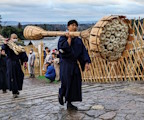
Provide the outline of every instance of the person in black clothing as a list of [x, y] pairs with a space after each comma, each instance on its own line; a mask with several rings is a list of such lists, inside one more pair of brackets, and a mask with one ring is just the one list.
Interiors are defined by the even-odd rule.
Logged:
[[45, 47], [44, 56], [44, 61], [46, 57], [48, 52], [50, 52], [48, 47]]
[[[59, 38], [58, 45], [58, 49], [60, 52], [60, 73], [61, 87], [59, 88], [59, 92], [58, 99], [60, 104], [63, 105], [64, 105], [63, 97], [65, 97], [65, 102], [67, 102], [67, 109], [70, 110], [78, 110], [78, 108], [71, 103], [73, 102], [82, 101], [82, 90], [81, 92], [82, 86], [82, 81], [80, 69], [78, 64], [77, 61], [79, 61], [82, 71], [87, 70], [89, 70], [89, 65], [91, 62], [90, 58], [86, 49], [83, 43], [81, 38], [77, 37], [71, 37], [69, 33], [66, 33], [66, 35]], [[69, 32], [73, 32], [77, 31], [78, 25], [77, 21], [75, 20], [70, 20], [67, 25]]]
[[6, 91], [7, 87], [6, 76], [6, 55], [4, 50], [2, 49], [0, 52], [0, 89], [3, 90], [3, 94], [4, 93], [8, 92]]
[[[24, 74], [21, 68], [21, 65], [24, 65], [22, 64], [28, 61], [28, 59], [27, 54], [24, 52], [19, 53], [19, 55], [16, 55], [12, 49], [11, 50], [7, 44], [7, 42], [5, 39], [5, 43], [2, 47], [5, 51], [7, 55], [6, 66], [7, 64], [7, 78], [8, 88], [11, 92], [12, 90], [13, 98], [17, 98], [19, 94], [19, 90], [22, 90], [23, 84]], [[14, 42], [18, 41], [17, 40], [17, 36], [16, 34], [12, 34], [10, 39]]]

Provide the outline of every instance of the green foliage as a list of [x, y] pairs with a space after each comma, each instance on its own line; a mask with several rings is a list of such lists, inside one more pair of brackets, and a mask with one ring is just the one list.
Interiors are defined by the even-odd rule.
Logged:
[[[37, 79], [39, 80], [43, 80], [47, 82], [47, 83], [51, 83], [51, 82], [52, 81], [48, 79], [44, 76], [38, 76]], [[52, 83], [57, 84], [58, 83], [60, 82], [56, 80], [55, 79]]]
[[17, 34], [18, 38], [22, 40], [24, 39], [23, 33], [23, 29], [22, 28], [18, 28], [10, 26], [5, 26], [7, 27], [2, 27], [1, 33], [4, 37], [9, 38], [12, 33], [13, 33]]

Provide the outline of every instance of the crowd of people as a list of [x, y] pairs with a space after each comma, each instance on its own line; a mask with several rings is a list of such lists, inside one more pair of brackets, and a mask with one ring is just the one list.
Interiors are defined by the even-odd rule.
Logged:
[[56, 49], [52, 50], [52, 51], [47, 47], [45, 47], [44, 56], [44, 68], [42, 68], [46, 71], [45, 76], [47, 78], [52, 82], [55, 80], [58, 81], [60, 81], [59, 73], [60, 69], [59, 60], [60, 59], [59, 56], [59, 51]]
[[[0, 50], [0, 90], [2, 90], [4, 94], [5, 93], [7, 92], [7, 89], [11, 91], [12, 91], [13, 97], [16, 98], [18, 97], [20, 89], [21, 90], [22, 90], [24, 75], [23, 70], [22, 72], [21, 65], [25, 64], [24, 65], [27, 70], [27, 66], [28, 67], [28, 71], [30, 75], [30, 78], [35, 78], [34, 65], [35, 67], [35, 54], [33, 49], [30, 49], [28, 57], [26, 53], [27, 52], [23, 52], [18, 55], [16, 55], [12, 49], [11, 50], [7, 44], [9, 40], [11, 40], [16, 43], [18, 39], [17, 35], [12, 33], [10, 39], [6, 39], [5, 42], [5, 44], [3, 44], [1, 49]], [[45, 47], [44, 56], [44, 63], [45, 77], [51, 81], [52, 82], [55, 80], [60, 81], [59, 73], [60, 69], [59, 60], [59, 53], [57, 49], [52, 50], [52, 51], [47, 47]]]
[[[55, 80], [59, 81], [60, 80], [61, 81], [61, 85], [59, 89], [58, 100], [60, 104], [61, 105], [65, 105], [63, 104], [67, 102], [67, 109], [77, 110], [78, 108], [72, 104], [72, 102], [81, 101], [82, 101], [82, 93], [81, 89], [82, 81], [80, 69], [78, 64], [78, 60], [79, 61], [82, 71], [87, 70], [89, 70], [89, 65], [91, 62], [90, 58], [86, 49], [80, 37], [74, 37], [69, 34], [69, 32], [73, 32], [77, 31], [78, 26], [78, 22], [75, 20], [70, 20], [67, 24], [68, 32], [64, 35], [66, 36], [61, 36], [58, 42], [58, 49], [51, 50], [47, 47], [45, 47], [44, 56], [44, 64], [43, 68], [45, 71], [45, 77], [51, 81], [52, 82]], [[27, 65], [26, 63], [28, 62], [28, 66], [31, 79], [35, 77], [34, 72], [35, 55], [32, 48], [30, 51], [29, 56], [24, 52], [23, 52], [18, 55], [15, 54], [13, 50], [9, 48], [7, 40], [5, 40], [5, 44], [3, 45], [1, 50], [0, 53], [0, 87], [3, 91], [3, 93], [4, 93], [8, 92], [5, 90], [9, 89], [12, 93], [14, 98], [17, 98], [19, 94], [19, 91], [22, 90], [24, 75], [24, 74], [21, 68], [21, 65]], [[16, 34], [12, 34], [10, 38], [13, 42], [16, 42], [18, 38]], [[65, 101], [64, 103], [63, 97], [65, 97]]]

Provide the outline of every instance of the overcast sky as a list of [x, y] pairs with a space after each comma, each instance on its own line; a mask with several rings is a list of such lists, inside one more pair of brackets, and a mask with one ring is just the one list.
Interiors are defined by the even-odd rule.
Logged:
[[2, 16], [2, 20], [5, 21], [9, 21], [30, 22], [66, 22], [71, 19], [75, 19], [79, 21], [96, 21], [103, 17], [104, 16], [113, 14], [120, 15], [125, 15], [129, 18], [134, 18], [134, 17], [138, 18], [140, 16], [142, 19], [144, 16], [144, 0], [0, 0], [0, 15]]

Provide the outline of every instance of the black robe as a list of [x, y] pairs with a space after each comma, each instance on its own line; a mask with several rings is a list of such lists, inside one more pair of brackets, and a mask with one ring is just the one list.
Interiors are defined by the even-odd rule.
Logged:
[[7, 81], [9, 90], [15, 91], [22, 90], [24, 75], [24, 74], [21, 68], [21, 65], [23, 65], [23, 62], [27, 62], [28, 60], [28, 58], [25, 52], [23, 52], [18, 55], [15, 54], [13, 50], [11, 50], [5, 43], [2, 47], [5, 51], [7, 55], [7, 64], [6, 62], [7, 70]]
[[91, 61], [87, 51], [81, 39], [77, 37], [73, 38], [72, 39], [71, 45], [70, 47], [67, 41], [67, 37], [63, 36], [61, 36], [58, 43], [58, 49], [60, 52], [60, 72], [61, 88], [59, 89], [59, 93], [61, 96], [65, 96], [65, 100], [71, 102], [78, 101], [82, 101], [81, 83], [82, 79], [81, 80], [81, 75], [79, 67], [77, 61], [79, 61], [82, 69], [83, 71], [86, 63], [90, 63]]
[[6, 74], [6, 56], [4, 55], [0, 55], [0, 90], [4, 90], [4, 92], [7, 88]]

